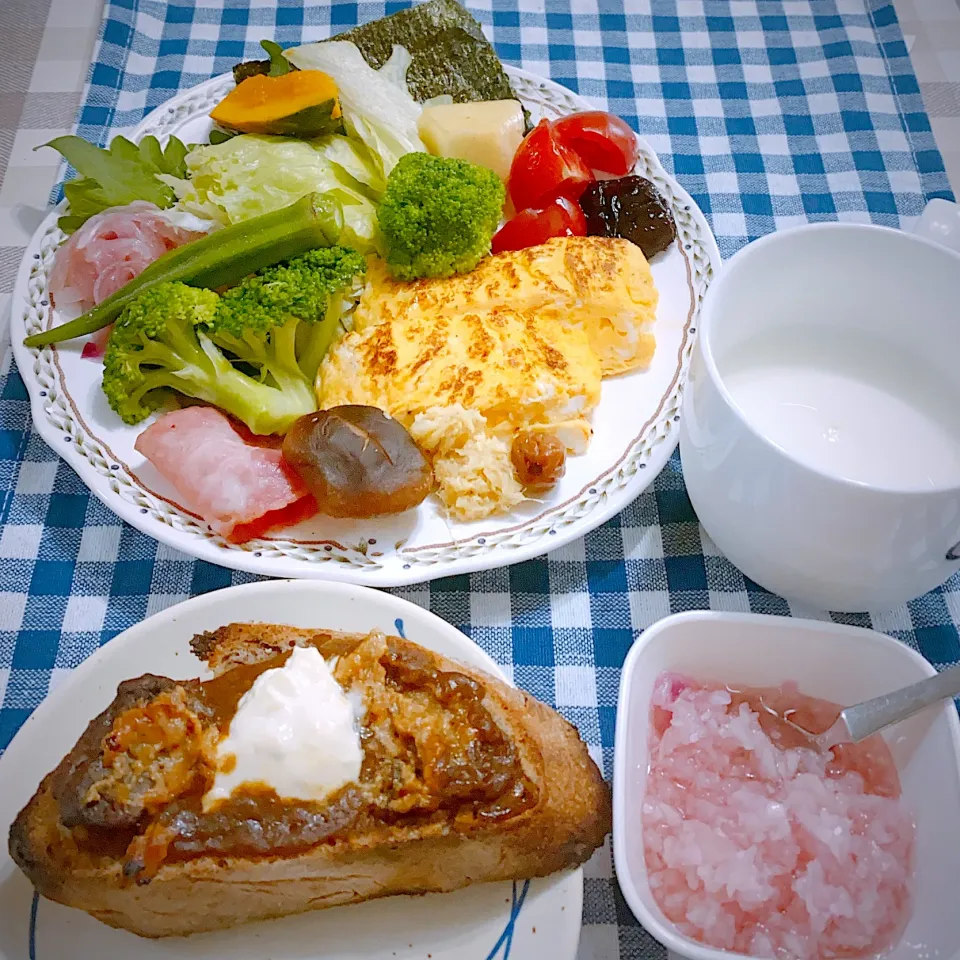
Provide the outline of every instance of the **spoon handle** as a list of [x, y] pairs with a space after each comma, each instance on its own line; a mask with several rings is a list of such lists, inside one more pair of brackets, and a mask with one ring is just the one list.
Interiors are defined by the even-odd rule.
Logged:
[[955, 697], [960, 693], [960, 664], [929, 678], [887, 694], [844, 709], [839, 717], [846, 723], [851, 741], [858, 742], [890, 725], [905, 719], [926, 707], [944, 699]]

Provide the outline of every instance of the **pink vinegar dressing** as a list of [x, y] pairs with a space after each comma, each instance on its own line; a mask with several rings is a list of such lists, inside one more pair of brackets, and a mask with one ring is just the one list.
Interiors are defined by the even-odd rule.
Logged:
[[896, 945], [910, 917], [915, 823], [900, 802], [900, 782], [891, 753], [881, 736], [820, 753], [785, 719], [814, 734], [827, 730], [838, 716], [840, 706], [801, 694], [794, 683], [767, 689], [735, 689], [666, 673], [657, 678], [652, 700], [647, 783], [642, 812], [644, 851], [651, 891], [660, 909], [684, 935], [711, 946], [752, 956], [792, 960], [871, 957]]

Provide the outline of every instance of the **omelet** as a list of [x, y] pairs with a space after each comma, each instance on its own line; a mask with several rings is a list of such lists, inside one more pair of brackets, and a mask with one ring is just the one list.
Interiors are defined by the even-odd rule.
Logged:
[[549, 423], [585, 416], [600, 400], [601, 367], [581, 326], [510, 306], [498, 306], [483, 312], [400, 311], [375, 325], [351, 332], [332, 349], [322, 367], [319, 398], [322, 408], [344, 403], [362, 403], [380, 407], [408, 426], [415, 415], [430, 406], [459, 404], [482, 412], [493, 429], [505, 423], [514, 429], [533, 423]]
[[[434, 309], [392, 310], [378, 322], [357, 327], [331, 348], [321, 367], [317, 393], [321, 409], [341, 404], [364, 404], [381, 408], [400, 421], [433, 459], [441, 497], [453, 516], [474, 520], [523, 499], [509, 460], [511, 439], [522, 429], [552, 429], [574, 448], [585, 446], [590, 434], [588, 415], [600, 400], [601, 369], [582, 326], [540, 313], [503, 305], [470, 312]], [[456, 476], [471, 469], [477, 474], [469, 484], [456, 482]]]
[[354, 317], [355, 330], [383, 322], [414, 310], [427, 315], [489, 310], [506, 304], [519, 311], [535, 311], [540, 317], [552, 316], [582, 326], [591, 348], [599, 360], [603, 377], [649, 367], [656, 345], [653, 327], [659, 298], [648, 263], [639, 247], [624, 239], [593, 237], [562, 237], [540, 245], [487, 258], [470, 273], [445, 279], [404, 283], [391, 280], [382, 261], [371, 261], [368, 284]]
[[353, 317], [353, 330], [331, 347], [318, 374], [317, 391], [321, 409], [343, 404], [377, 406], [400, 421], [432, 461], [440, 499], [452, 517], [467, 522], [509, 509], [525, 498], [511, 459], [512, 443], [521, 432], [543, 432], [555, 435], [571, 454], [585, 452], [592, 433], [589, 418], [600, 399], [601, 377], [648, 366], [656, 346], [652, 329], [658, 296], [643, 252], [626, 240], [566, 236], [536, 247], [487, 258], [471, 273], [446, 279], [403, 283], [390, 279], [381, 261], [371, 260], [367, 287]]

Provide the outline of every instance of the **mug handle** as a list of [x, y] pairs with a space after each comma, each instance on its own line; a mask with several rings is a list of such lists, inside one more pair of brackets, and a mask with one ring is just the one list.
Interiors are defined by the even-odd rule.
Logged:
[[[914, 226], [912, 232], [917, 235], [930, 240], [946, 248], [960, 253], [960, 204], [936, 197], [927, 203], [918, 221]], [[960, 561], [960, 541], [946, 552], [945, 559], [949, 562]]]
[[927, 203], [912, 231], [916, 235], [923, 237], [960, 254], [960, 204], [936, 197]]

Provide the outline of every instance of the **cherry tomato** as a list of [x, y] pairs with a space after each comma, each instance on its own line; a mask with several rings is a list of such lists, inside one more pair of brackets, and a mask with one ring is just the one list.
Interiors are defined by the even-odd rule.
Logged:
[[508, 191], [515, 208], [520, 211], [543, 203], [549, 198], [562, 195], [576, 202], [586, 185], [595, 179], [590, 170], [575, 151], [561, 143], [557, 138], [549, 121], [543, 119], [522, 142], [513, 159], [508, 181]]
[[585, 217], [577, 204], [563, 196], [552, 198], [545, 206], [525, 209], [505, 223], [492, 238], [492, 254], [521, 249], [543, 243], [552, 238], [564, 236], [585, 236], [587, 230]]
[[591, 170], [600, 171], [618, 176], [624, 176], [632, 170], [638, 158], [638, 149], [636, 137], [627, 123], [620, 118], [603, 111], [586, 111], [566, 116], [553, 123], [554, 135], [566, 146], [575, 151]]

